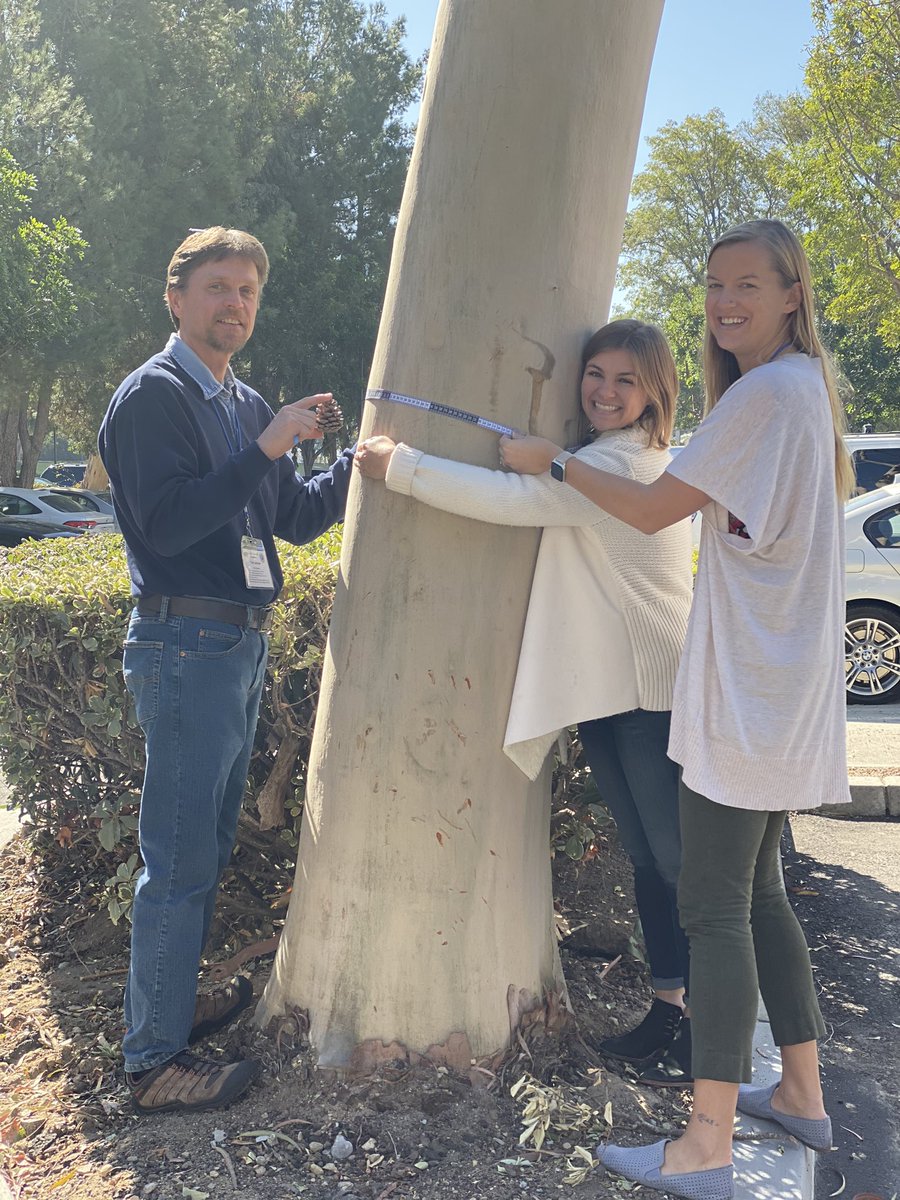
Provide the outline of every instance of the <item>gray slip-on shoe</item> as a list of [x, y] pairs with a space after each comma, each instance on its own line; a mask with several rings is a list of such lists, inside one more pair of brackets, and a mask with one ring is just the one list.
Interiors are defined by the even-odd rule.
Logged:
[[760, 1119], [768, 1120], [782, 1127], [786, 1132], [811, 1149], [818, 1151], [829, 1151], [832, 1147], [832, 1127], [830, 1118], [812, 1119], [791, 1116], [777, 1111], [772, 1107], [771, 1100], [780, 1083], [780, 1081], [766, 1088], [756, 1088], [744, 1084], [740, 1085], [736, 1109], [742, 1113]]
[[733, 1167], [729, 1166], [688, 1173], [662, 1175], [661, 1171], [669, 1138], [647, 1146], [627, 1148], [613, 1145], [597, 1146], [597, 1157], [606, 1168], [648, 1188], [687, 1200], [732, 1200], [734, 1194]]

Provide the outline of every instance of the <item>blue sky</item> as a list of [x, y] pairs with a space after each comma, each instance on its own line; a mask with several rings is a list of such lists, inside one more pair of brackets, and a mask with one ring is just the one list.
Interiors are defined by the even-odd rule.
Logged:
[[[756, 0], [748, 6], [715, 5], [709, 0], [666, 0], [647, 97], [637, 168], [645, 159], [644, 137], [656, 131], [663, 123], [719, 107], [731, 125], [751, 116], [755, 98], [767, 92], [782, 94], [801, 88], [807, 47], [814, 33], [808, 0]], [[407, 45], [413, 57], [429, 47], [439, 0], [384, 0], [389, 17], [405, 16], [407, 21]], [[550, 3], [562, 3], [566, 0], [545, 0]]]

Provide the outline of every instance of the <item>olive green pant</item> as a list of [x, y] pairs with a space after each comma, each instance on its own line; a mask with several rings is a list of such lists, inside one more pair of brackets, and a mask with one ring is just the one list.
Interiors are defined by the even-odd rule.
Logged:
[[809, 1042], [823, 1036], [824, 1026], [816, 997], [808, 947], [784, 889], [779, 842], [787, 813], [737, 809], [713, 802], [681, 785], [680, 812], [683, 851], [678, 891], [679, 914], [690, 943], [693, 1077], [735, 1083], [751, 1081], [753, 1036], [757, 1018], [758, 992], [762, 993], [775, 1043], [780, 1046]]

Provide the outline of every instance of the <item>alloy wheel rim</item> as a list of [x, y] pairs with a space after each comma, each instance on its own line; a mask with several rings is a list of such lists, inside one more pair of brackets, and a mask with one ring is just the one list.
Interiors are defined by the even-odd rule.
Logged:
[[874, 617], [860, 617], [848, 620], [845, 626], [845, 676], [846, 688], [849, 694], [862, 697], [886, 696], [900, 686], [900, 632], [890, 623]]

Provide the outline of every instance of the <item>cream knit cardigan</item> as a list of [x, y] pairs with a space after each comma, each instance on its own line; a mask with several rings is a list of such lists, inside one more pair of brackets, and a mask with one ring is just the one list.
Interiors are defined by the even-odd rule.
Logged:
[[[532, 780], [538, 776], [548, 751], [562, 730], [579, 722], [636, 709], [663, 711], [671, 709], [673, 686], [687, 627], [692, 585], [690, 522], [686, 520], [649, 536], [608, 515], [568, 485], [544, 476], [517, 475], [437, 458], [400, 444], [391, 457], [386, 479], [387, 487], [447, 512], [495, 524], [543, 527], [503, 749]], [[592, 466], [648, 484], [660, 476], [670, 459], [667, 452], [647, 447], [647, 432], [637, 426], [605, 433], [576, 454]]]

